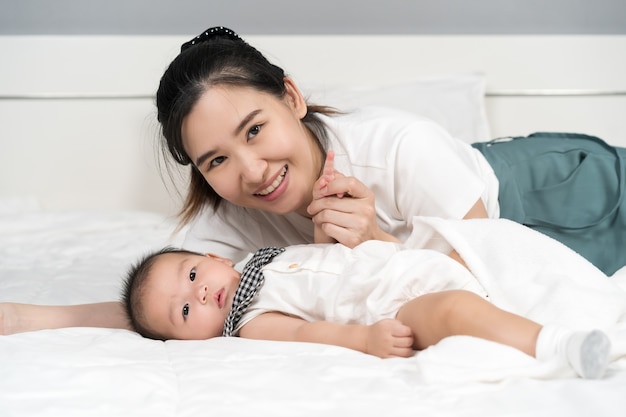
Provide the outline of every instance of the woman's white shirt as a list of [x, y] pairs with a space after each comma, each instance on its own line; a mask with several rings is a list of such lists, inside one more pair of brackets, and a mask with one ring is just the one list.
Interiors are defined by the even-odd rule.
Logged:
[[[320, 116], [328, 128], [329, 138], [328, 148], [335, 151], [335, 168], [344, 175], [356, 177], [376, 195], [377, 224], [386, 232], [403, 241], [410, 235], [412, 216], [419, 215], [461, 219], [480, 198], [483, 202], [490, 217], [495, 218], [499, 216], [498, 197], [498, 182], [491, 167], [481, 153], [466, 143], [452, 137], [442, 128], [431, 120], [406, 112], [388, 108], [367, 107], [341, 116]], [[203, 252], [213, 252], [237, 261], [261, 247], [294, 245], [313, 242], [313, 226], [311, 220], [295, 213], [284, 216], [237, 207], [224, 201], [217, 213], [208, 207], [193, 221], [183, 245], [187, 249]]]

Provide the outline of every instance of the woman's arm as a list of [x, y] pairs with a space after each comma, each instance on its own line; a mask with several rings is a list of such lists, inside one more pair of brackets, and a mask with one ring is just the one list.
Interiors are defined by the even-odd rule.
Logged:
[[0, 335], [6, 335], [30, 331], [71, 327], [95, 327], [131, 329], [122, 302], [104, 302], [91, 304], [59, 306], [10, 303], [0, 303]]
[[[487, 180], [482, 177], [480, 168], [474, 158], [475, 150], [453, 138], [438, 125], [421, 121], [411, 122], [401, 119], [402, 129], [392, 129], [390, 137], [386, 138], [387, 151], [377, 155], [362, 152], [351, 156], [361, 159], [350, 162], [362, 166], [387, 166], [386, 170], [370, 171], [364, 168], [359, 171], [365, 174], [364, 178], [343, 175], [335, 170], [334, 180], [322, 188], [314, 188], [312, 201], [307, 209], [316, 226], [320, 226], [324, 233], [346, 246], [353, 247], [368, 240], [398, 241], [396, 237], [385, 232], [378, 226], [376, 202], [380, 202], [379, 210], [386, 210], [380, 216], [403, 220], [408, 225], [414, 216], [431, 216], [455, 219], [475, 217], [487, 217], [487, 210], [481, 199], [484, 195]], [[367, 177], [367, 172], [373, 173], [378, 172], [377, 176]]]
[[480, 198], [463, 218], [465, 219], [476, 218], [487, 218], [488, 214], [484, 204]]
[[312, 217], [314, 224], [314, 243], [331, 243], [338, 242], [352, 248], [368, 240], [377, 240], [399, 242], [396, 238], [380, 229], [376, 220], [375, 196], [362, 182], [353, 177], [347, 177], [334, 169], [334, 151], [328, 151], [322, 175], [314, 184], [313, 199], [308, 208], [308, 212]]
[[[487, 212], [483, 203], [482, 200], [479, 199], [470, 210], [464, 217], [464, 219], [479, 218], [488, 218]], [[469, 270], [468, 266], [455, 249], [453, 250], [447, 255], [451, 258], [458, 262], [462, 265]]]
[[259, 315], [243, 326], [239, 333], [241, 337], [253, 339], [307, 342], [334, 345], [348, 348], [384, 358], [397, 356], [408, 357], [413, 353], [413, 337], [410, 329], [395, 319], [386, 319], [369, 326], [363, 325], [346, 325], [329, 322], [308, 322], [300, 318], [285, 315], [281, 313], [270, 312]]

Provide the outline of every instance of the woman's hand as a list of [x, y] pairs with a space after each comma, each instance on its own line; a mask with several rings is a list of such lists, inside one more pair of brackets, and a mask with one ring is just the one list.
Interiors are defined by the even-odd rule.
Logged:
[[411, 329], [398, 320], [394, 319], [384, 319], [367, 327], [367, 342], [366, 353], [368, 353], [382, 358], [395, 357], [410, 357], [413, 353], [413, 335]]
[[[334, 152], [330, 150], [327, 154], [321, 177], [315, 182], [313, 192], [313, 199], [315, 199], [317, 195], [322, 195], [322, 190], [327, 190], [327, 186], [335, 179], [334, 160]], [[336, 243], [336, 240], [325, 233], [321, 225], [314, 222], [314, 243]], [[337, 197], [342, 198], [344, 194], [338, 194]]]
[[382, 231], [376, 221], [375, 197], [372, 191], [354, 177], [347, 177], [334, 169], [334, 151], [328, 151], [322, 175], [315, 183], [313, 189], [313, 200], [307, 209], [315, 225], [314, 234], [316, 243], [328, 242], [334, 240], [352, 248], [365, 241], [372, 240], [399, 241], [392, 236]]

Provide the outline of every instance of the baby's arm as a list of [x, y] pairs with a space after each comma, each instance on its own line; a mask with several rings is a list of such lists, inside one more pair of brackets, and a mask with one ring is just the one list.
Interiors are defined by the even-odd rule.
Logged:
[[407, 357], [413, 353], [413, 337], [409, 327], [394, 319], [386, 319], [369, 326], [365, 325], [346, 325], [329, 322], [308, 322], [300, 318], [285, 315], [281, 313], [272, 312], [262, 314], [244, 325], [240, 331], [240, 337], [265, 340], [292, 341], [319, 343], [340, 346], [381, 357], [383, 358], [396, 356]]

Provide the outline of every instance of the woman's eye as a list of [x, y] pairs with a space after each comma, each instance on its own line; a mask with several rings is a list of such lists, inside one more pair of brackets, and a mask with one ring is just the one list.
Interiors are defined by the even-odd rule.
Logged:
[[248, 140], [249, 140], [256, 136], [259, 132], [261, 128], [261, 125], [255, 125], [251, 127], [248, 132]]
[[189, 278], [192, 282], [194, 281], [196, 276], [196, 272], [195, 268], [192, 268], [189, 274]]
[[186, 319], [188, 317], [190, 306], [189, 308], [189, 304], [185, 304], [182, 310], [182, 314], [184, 319]]
[[217, 157], [210, 161], [209, 168], [211, 168], [219, 165], [224, 162], [224, 161], [226, 158], [222, 156], [218, 157]]

